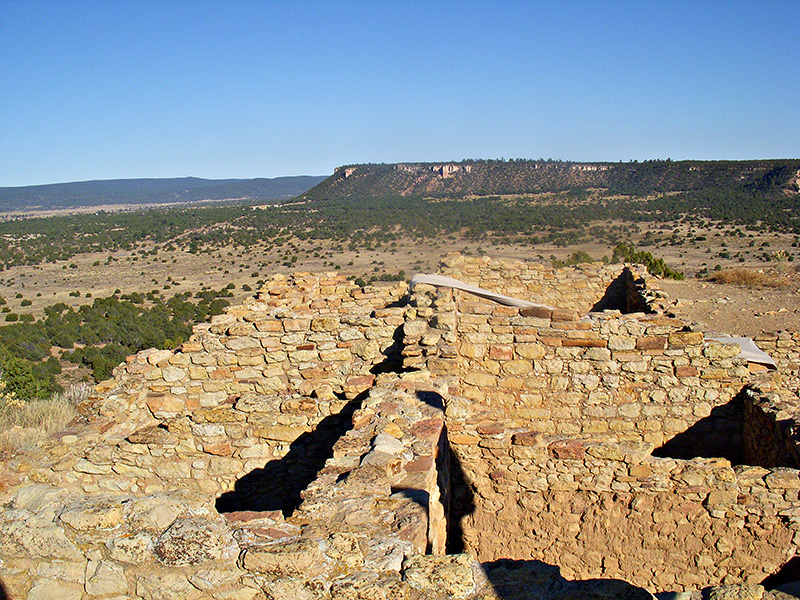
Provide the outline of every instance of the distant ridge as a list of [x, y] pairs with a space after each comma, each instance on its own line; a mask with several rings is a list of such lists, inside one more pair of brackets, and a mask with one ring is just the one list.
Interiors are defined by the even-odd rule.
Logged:
[[553, 193], [598, 190], [605, 196], [616, 194], [642, 197], [651, 194], [665, 194], [682, 192], [717, 191], [751, 193], [797, 193], [800, 174], [800, 159], [728, 161], [687, 161], [653, 160], [623, 163], [603, 162], [584, 163], [554, 160], [465, 160], [457, 162], [377, 164], [357, 164], [338, 167], [333, 175], [301, 196], [305, 200], [341, 200], [361, 198], [420, 197], [451, 199], [505, 195]]
[[295, 197], [324, 180], [325, 176], [290, 176], [290, 177], [212, 180], [192, 177], [159, 179], [125, 179], [89, 181], [17, 187], [0, 187], [0, 211], [44, 210], [78, 208], [114, 204], [133, 204], [191, 203], [207, 200], [230, 200], [239, 199], [257, 201], [277, 201]]

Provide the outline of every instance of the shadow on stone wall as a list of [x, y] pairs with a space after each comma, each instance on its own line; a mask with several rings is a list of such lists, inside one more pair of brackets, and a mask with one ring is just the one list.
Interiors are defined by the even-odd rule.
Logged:
[[[402, 352], [404, 344], [404, 338], [403, 325], [396, 327], [393, 333], [393, 340], [391, 345], [383, 351], [385, 358], [370, 369], [370, 373], [377, 375], [377, 374], [391, 372], [397, 373], [405, 371], [403, 367], [403, 359]], [[392, 307], [390, 304], [387, 308]]]
[[0, 600], [7, 600], [8, 596], [6, 592], [5, 587], [2, 581], [0, 579]]
[[219, 513], [242, 511], [259, 511], [280, 510], [287, 518], [302, 502], [301, 494], [316, 477], [317, 472], [323, 468], [327, 460], [332, 457], [334, 443], [352, 427], [352, 415], [360, 406], [367, 393], [364, 392], [352, 400], [348, 401], [339, 413], [323, 418], [313, 431], [301, 435], [291, 444], [288, 452], [283, 458], [270, 461], [263, 468], [255, 469], [237, 481], [233, 491], [222, 494], [216, 501], [216, 508]]
[[475, 496], [472, 488], [465, 475], [458, 457], [452, 450], [448, 442], [446, 448], [449, 464], [450, 487], [449, 502], [449, 513], [446, 550], [448, 554], [460, 553], [465, 551], [465, 541], [462, 523], [466, 517], [473, 513], [475, 509]]
[[743, 390], [729, 402], [713, 408], [708, 416], [699, 420], [685, 431], [675, 436], [653, 451], [652, 456], [687, 460], [700, 457], [709, 458], [725, 458], [735, 465], [744, 464], [746, 458], [743, 452]]
[[537, 600], [541, 598], [551, 598], [555, 600], [613, 600], [652, 600], [651, 594], [645, 590], [621, 580], [613, 579], [596, 579], [569, 581], [561, 576], [559, 567], [536, 560], [521, 560], [501, 559], [495, 561], [482, 563], [484, 569], [497, 597], [503, 600]]
[[634, 280], [632, 273], [626, 266], [622, 272], [607, 288], [603, 297], [592, 307], [590, 312], [601, 312], [605, 310], [618, 310], [623, 314], [638, 312], [649, 313], [653, 312], [637, 288], [637, 284], [645, 284], [642, 280]]
[[[778, 588], [788, 588], [787, 584], [793, 584], [793, 594], [796, 598], [800, 592], [800, 557], [795, 556], [786, 563], [775, 573], [764, 579], [761, 583], [767, 590], [772, 590]], [[790, 593], [785, 591], [784, 593]]]

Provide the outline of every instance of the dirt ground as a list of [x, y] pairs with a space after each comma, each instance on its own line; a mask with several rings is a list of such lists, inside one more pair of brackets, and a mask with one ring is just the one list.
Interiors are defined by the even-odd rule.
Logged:
[[782, 330], [800, 331], [800, 286], [797, 281], [789, 288], [753, 288], [742, 286], [704, 282], [661, 280], [660, 287], [673, 301], [675, 313], [688, 322], [696, 323], [706, 332], [724, 335], [754, 337], [761, 332], [773, 332]]
[[[0, 294], [6, 301], [5, 312], [30, 313], [39, 319], [45, 307], [61, 301], [75, 307], [92, 302], [92, 298], [109, 296], [117, 289], [123, 293], [156, 291], [166, 299], [179, 292], [196, 292], [205, 288], [219, 289], [233, 284], [232, 305], [257, 292], [258, 282], [269, 279], [275, 272], [314, 271], [337, 271], [369, 281], [370, 277], [401, 274], [406, 280], [417, 273], [437, 272], [440, 257], [452, 252], [550, 264], [553, 257], [564, 261], [579, 249], [596, 259], [612, 256], [613, 247], [606, 244], [585, 244], [570, 246], [481, 243], [451, 235], [437, 240], [400, 239], [392, 242], [350, 250], [327, 241], [309, 242], [294, 241], [290, 246], [273, 248], [265, 242], [248, 249], [229, 247], [193, 254], [180, 250], [149, 253], [152, 247], [144, 246], [135, 252], [99, 253], [76, 256], [68, 261], [10, 268], [0, 274]], [[686, 281], [661, 280], [660, 287], [671, 297], [676, 314], [712, 332], [753, 337], [757, 332], [800, 328], [800, 275], [792, 266], [800, 263], [800, 249], [797, 236], [747, 232], [736, 228], [715, 226], [702, 231], [681, 224], [673, 229], [654, 226], [635, 227], [637, 247], [664, 259], [669, 266], [686, 273]], [[713, 273], [718, 265], [720, 269], [741, 268], [776, 271], [791, 275], [791, 285], [780, 288], [758, 288], [712, 283], [704, 279], [703, 270]], [[5, 318], [0, 312], [0, 326]]]

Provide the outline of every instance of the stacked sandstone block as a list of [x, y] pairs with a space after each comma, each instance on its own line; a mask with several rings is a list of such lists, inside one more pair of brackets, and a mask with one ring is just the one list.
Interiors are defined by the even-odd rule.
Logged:
[[470, 503], [476, 508], [463, 520], [467, 548], [485, 562], [504, 557], [539, 560], [560, 566], [565, 576], [619, 578], [653, 590], [701, 588], [713, 582], [760, 582], [791, 560], [800, 544], [799, 478], [797, 469], [735, 466], [723, 458], [700, 458], [681, 460], [653, 457], [647, 444], [584, 440], [495, 425], [481, 428], [470, 445], [453, 443], [466, 440], [450, 437], [464, 470], [470, 474], [475, 496]]
[[574, 310], [539, 308], [520, 309], [479, 301], [466, 294], [417, 285], [406, 317], [414, 317], [405, 323], [405, 365], [426, 367], [433, 375], [452, 380], [451, 394], [461, 398], [469, 406], [464, 425], [500, 420], [513, 426], [532, 426], [545, 433], [603, 435], [613, 439], [633, 440], [642, 438], [657, 446], [709, 415], [714, 407], [730, 402], [753, 376], [739, 355], [739, 346], [707, 342], [702, 332], [689, 330], [682, 321], [658, 314], [633, 313], [625, 316], [614, 310], [582, 316]]
[[147, 494], [177, 488], [212, 494], [230, 490], [234, 481], [267, 461], [286, 455], [291, 443], [371, 386], [374, 378], [370, 371], [391, 354], [398, 328], [403, 324], [402, 308], [387, 308], [405, 294], [405, 284], [382, 288], [359, 288], [336, 274], [298, 274], [289, 279], [277, 274], [257, 297], [196, 328], [192, 338], [176, 351], [148, 350], [130, 358], [114, 372], [114, 378], [100, 385], [84, 411], [94, 416], [89, 427], [77, 426], [44, 443], [41, 454], [23, 455], [4, 465], [4, 477], [10, 482], [29, 476], [36, 481], [91, 491], [128, 491]]

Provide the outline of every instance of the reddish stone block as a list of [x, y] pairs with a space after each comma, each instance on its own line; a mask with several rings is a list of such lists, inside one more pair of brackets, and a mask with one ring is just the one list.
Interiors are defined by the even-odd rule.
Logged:
[[675, 368], [675, 373], [676, 377], [693, 377], [698, 375], [698, 371], [695, 367], [689, 366], [679, 366]]
[[552, 315], [552, 309], [545, 307], [540, 307], [532, 307], [524, 308], [520, 309], [519, 314], [524, 317], [533, 317], [537, 318], [550, 319]]
[[232, 456], [232, 448], [230, 444], [226, 442], [226, 443], [211, 444], [207, 444], [203, 446], [203, 451], [209, 454], [220, 456]]
[[438, 440], [444, 425], [443, 420], [439, 418], [433, 418], [420, 421], [411, 426], [410, 431], [413, 436], [422, 439], [434, 441]]
[[581, 460], [585, 457], [586, 449], [584, 445], [578, 440], [566, 439], [564, 440], [558, 440], [552, 443], [548, 446], [548, 450], [551, 456], [558, 459], [566, 459]]
[[488, 473], [489, 477], [494, 481], [501, 481], [505, 479], [506, 479], [506, 473], [502, 471], [498, 470], [495, 470]]
[[429, 471], [433, 469], [433, 465], [434, 463], [432, 455], [424, 455], [406, 464], [405, 469], [408, 473], [424, 471]]
[[542, 433], [534, 431], [529, 431], [527, 432], [523, 432], [515, 433], [512, 437], [512, 444], [523, 446], [533, 446], [538, 444], [542, 437]]
[[644, 337], [637, 339], [636, 348], [640, 350], [662, 350], [666, 348], [668, 341], [666, 337], [654, 336]]
[[365, 389], [372, 386], [374, 382], [375, 376], [371, 374], [369, 375], [365, 375], [352, 378], [347, 380], [345, 385], [349, 387], [355, 387]]
[[491, 346], [489, 349], [489, 358], [496, 360], [512, 360], [514, 352], [513, 347], [509, 346]]
[[256, 520], [267, 519], [278, 521], [283, 521], [283, 513], [279, 510], [272, 510], [270, 511], [235, 511], [226, 513], [222, 513], [226, 520], [230, 523], [244, 523]]
[[496, 435], [501, 434], [505, 431], [505, 427], [502, 423], [492, 422], [485, 422], [478, 425], [476, 429], [479, 434], [486, 435]]
[[580, 318], [576, 311], [568, 309], [553, 309], [551, 316], [551, 321], [576, 321]]

